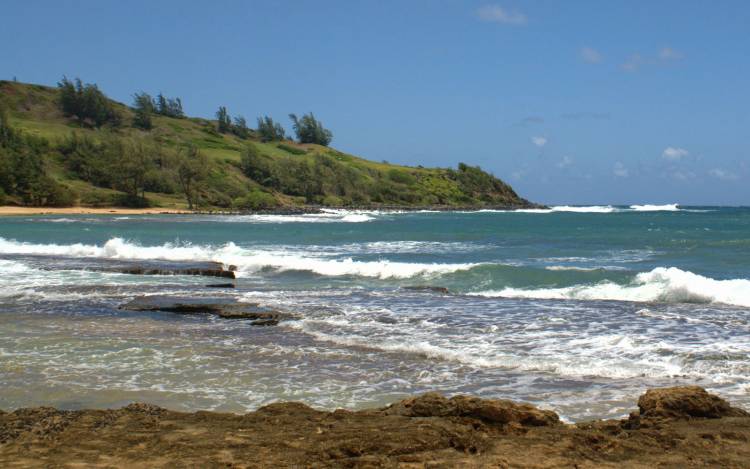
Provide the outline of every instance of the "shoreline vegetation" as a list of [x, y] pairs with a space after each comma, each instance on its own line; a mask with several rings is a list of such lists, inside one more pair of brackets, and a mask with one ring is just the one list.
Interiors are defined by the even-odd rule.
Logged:
[[524, 207], [510, 206], [471, 206], [467, 207], [455, 206], [352, 206], [345, 207], [337, 206], [303, 206], [271, 209], [255, 210], [209, 209], [196, 209], [191, 210], [185, 209], [152, 207], [148, 208], [110, 207], [87, 207], [83, 206], [65, 207], [55, 207], [45, 206], [41, 207], [10, 205], [0, 206], [0, 216], [60, 215], [153, 215], [157, 214], [204, 215], [250, 215], [254, 214], [281, 215], [320, 214], [326, 209], [356, 211], [405, 211], [409, 212], [424, 211], [449, 212], [454, 211], [501, 210], [514, 210], [520, 208], [548, 208], [544, 205], [532, 204]]
[[134, 403], [120, 409], [64, 411], [48, 407], [26, 408], [0, 413], [0, 465], [7, 467], [39, 467], [78, 466], [151, 468], [176, 466], [257, 468], [264, 467], [401, 467], [405, 468], [452, 467], [550, 468], [555, 467], [604, 468], [681, 467], [747, 467], [750, 460], [750, 412], [731, 407], [726, 401], [696, 386], [650, 389], [638, 399], [638, 409], [625, 418], [565, 424], [552, 411], [510, 401], [461, 396], [447, 398], [435, 392], [405, 399], [381, 409], [320, 411], [298, 402], [278, 402], [243, 415], [202, 411], [191, 413], [171, 411], [150, 404]]
[[64, 78], [54, 87], [0, 80], [0, 204], [30, 207], [132, 209], [211, 212], [264, 212], [314, 209], [318, 207], [358, 209], [437, 207], [452, 209], [509, 207], [530, 208], [541, 207], [518, 196], [510, 185], [479, 167], [459, 162], [455, 168], [431, 168], [372, 161], [331, 148], [334, 135], [313, 113], [288, 114], [294, 136], [289, 136], [283, 124], [266, 115], [259, 116], [254, 129], [242, 115], [231, 116], [228, 107], [219, 105], [215, 120], [186, 116], [180, 97], [152, 96], [144, 91], [136, 92], [130, 105], [110, 100], [95, 84]]

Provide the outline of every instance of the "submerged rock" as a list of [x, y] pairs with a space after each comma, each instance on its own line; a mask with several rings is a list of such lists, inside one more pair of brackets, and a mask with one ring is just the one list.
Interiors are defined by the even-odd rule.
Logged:
[[158, 296], [142, 296], [120, 306], [119, 309], [133, 311], [157, 311], [181, 314], [204, 314], [213, 315], [227, 319], [243, 319], [252, 321], [252, 325], [264, 326], [275, 325], [284, 320], [296, 319], [296, 317], [290, 314], [260, 307], [256, 304], [248, 303], [239, 303], [232, 299], [222, 298], [201, 298]]
[[680, 386], [676, 387], [653, 389], [649, 390], [639, 398], [638, 405], [641, 417], [647, 418], [654, 417], [679, 418], [689, 418], [693, 417], [712, 418], [750, 416], [750, 413], [743, 410], [731, 407], [727, 401], [715, 395], [708, 393], [705, 389], [695, 386]]
[[442, 294], [449, 294], [450, 292], [448, 288], [445, 287], [424, 285], [420, 285], [416, 286], [407, 286], [401, 287], [406, 290], [419, 291], [429, 291]]
[[232, 283], [218, 283], [216, 284], [207, 284], [206, 287], [209, 288], [235, 288], [235, 285]]

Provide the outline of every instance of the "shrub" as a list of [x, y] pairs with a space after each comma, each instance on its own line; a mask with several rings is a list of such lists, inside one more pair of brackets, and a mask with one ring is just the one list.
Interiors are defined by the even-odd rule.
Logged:
[[285, 144], [281, 143], [280, 143], [275, 146], [280, 149], [292, 154], [297, 155], [303, 155], [307, 153], [307, 149], [300, 148]]
[[254, 189], [246, 195], [235, 200], [234, 204], [235, 208], [242, 210], [265, 210], [277, 207], [279, 204], [273, 195], [263, 192], [258, 189]]
[[1, 187], [0, 190], [0, 205], [6, 205], [8, 200], [7, 196], [3, 189]]
[[394, 169], [390, 169], [387, 174], [390, 180], [394, 182], [402, 184], [411, 185], [416, 184], [417, 180], [413, 175], [408, 172], [404, 170]]

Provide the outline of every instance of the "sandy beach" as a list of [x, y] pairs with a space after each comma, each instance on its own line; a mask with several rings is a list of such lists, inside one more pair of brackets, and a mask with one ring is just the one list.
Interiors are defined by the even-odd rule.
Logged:
[[40, 215], [142, 215], [165, 214], [173, 214], [192, 213], [186, 210], [160, 208], [145, 208], [141, 209], [133, 208], [116, 208], [110, 207], [104, 208], [82, 207], [33, 207], [11, 206], [0, 206], [0, 216], [17, 216]]

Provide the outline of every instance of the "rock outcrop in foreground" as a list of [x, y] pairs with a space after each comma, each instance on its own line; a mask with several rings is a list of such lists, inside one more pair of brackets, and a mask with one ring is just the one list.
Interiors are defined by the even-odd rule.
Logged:
[[562, 424], [555, 413], [508, 401], [458, 396], [448, 399], [434, 392], [411, 398], [379, 410], [322, 412], [300, 403], [275, 403], [245, 415], [204, 412], [178, 413], [147, 404], [133, 404], [118, 410], [61, 411], [44, 407], [0, 413], [0, 467], [117, 467], [140, 468], [167, 467], [385, 467], [417, 468], [462, 467], [596, 468], [609, 467], [750, 467], [750, 414], [695, 386], [650, 390], [639, 399], [639, 410], [624, 420], [595, 421], [573, 425]]

